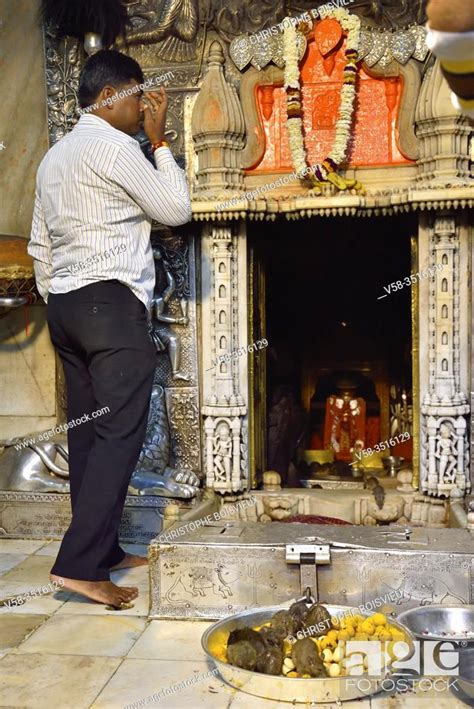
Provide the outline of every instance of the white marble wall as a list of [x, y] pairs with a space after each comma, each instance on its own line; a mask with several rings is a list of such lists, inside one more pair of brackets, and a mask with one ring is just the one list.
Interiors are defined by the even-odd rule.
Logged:
[[[47, 111], [42, 30], [39, 19], [39, 0], [0, 0], [0, 234], [29, 237], [34, 199], [36, 170], [48, 147]], [[0, 439], [24, 435], [34, 431], [48, 430], [56, 421], [56, 370], [55, 357], [45, 320], [46, 310], [43, 305], [29, 307], [29, 335], [25, 333], [24, 308], [17, 310], [0, 319]]]
[[39, 0], [0, 0], [0, 145], [4, 143], [5, 149], [0, 149], [0, 233], [28, 237], [30, 229], [34, 196], [36, 168], [48, 148], [46, 92], [42, 33], [38, 16]]
[[45, 320], [46, 308], [41, 306], [28, 307], [28, 336], [25, 331], [24, 308], [16, 310], [0, 320], [0, 439], [6, 439], [17, 436], [23, 436], [36, 431], [46, 431], [56, 423], [56, 368], [54, 352]]

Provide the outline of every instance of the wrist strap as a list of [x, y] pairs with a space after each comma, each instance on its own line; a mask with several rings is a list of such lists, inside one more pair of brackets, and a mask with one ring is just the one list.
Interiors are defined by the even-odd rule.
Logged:
[[151, 149], [152, 147], [153, 152], [160, 147], [165, 147], [169, 148], [169, 144], [166, 140], [162, 140], [151, 144]]

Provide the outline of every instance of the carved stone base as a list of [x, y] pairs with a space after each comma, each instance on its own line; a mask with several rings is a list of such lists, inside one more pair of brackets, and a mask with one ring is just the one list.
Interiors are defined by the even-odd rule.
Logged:
[[[70, 496], [66, 494], [37, 493], [0, 491], [0, 537], [31, 539], [61, 539], [68, 527], [71, 519]], [[177, 504], [185, 508], [191, 508], [197, 501], [179, 502], [159, 497], [149, 496], [137, 497], [127, 496], [119, 533], [121, 542], [138, 543], [147, 543], [162, 530], [164, 511], [168, 504]]]

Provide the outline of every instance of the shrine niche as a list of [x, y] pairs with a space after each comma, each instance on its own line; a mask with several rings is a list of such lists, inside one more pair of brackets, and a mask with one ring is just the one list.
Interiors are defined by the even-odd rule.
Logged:
[[[413, 131], [402, 126], [401, 116], [408, 112], [413, 114], [416, 97], [415, 87], [420, 84], [420, 74], [411, 67], [405, 67], [406, 57], [402, 58], [403, 64], [390, 60], [380, 67], [378, 60], [383, 56], [379, 53], [377, 62], [362, 63], [357, 80], [357, 103], [351, 136], [348, 161], [350, 167], [413, 164], [416, 157]], [[344, 76], [346, 41], [341, 32], [335, 33], [336, 20], [326, 19], [316, 25], [319, 30], [306, 34], [307, 46], [300, 66], [303, 104], [303, 121], [308, 165], [320, 162], [330, 151], [334, 138]], [[254, 175], [293, 170], [286, 127], [286, 100], [282, 71], [270, 66], [257, 74], [253, 70], [246, 81], [244, 76], [245, 89], [254, 93], [244, 101], [248, 133], [259, 137], [252, 137], [252, 150], [248, 147], [244, 156], [247, 174]], [[426, 56], [426, 49], [419, 57]], [[370, 62], [370, 46], [367, 58]]]
[[[146, 78], [154, 79], [171, 70], [168, 135], [174, 155], [183, 157], [192, 189], [194, 226], [185, 229], [179, 249], [157, 233], [156, 267], [159, 284], [153, 322], [158, 362], [156, 384], [164, 386], [170, 427], [172, 462], [200, 472], [208, 488], [222, 495], [238, 495], [257, 486], [267, 469], [279, 474], [284, 486], [299, 485], [304, 459], [332, 454], [334, 465], [351, 466], [355, 450], [399, 437], [388, 453], [402, 459], [403, 494], [416, 489], [427, 500], [422, 509], [441, 508], [436, 499], [466, 495], [470, 489], [469, 434], [472, 429], [472, 289], [472, 231], [465, 211], [474, 204], [469, 147], [473, 130], [453, 108], [439, 65], [427, 50], [423, 0], [356, 0], [332, 4], [331, 10], [295, 27], [301, 97], [284, 89], [288, 66], [283, 29], [284, 21], [329, 5], [325, 0], [266, 0], [256, 3], [221, 0], [142, 0], [125, 4], [130, 19], [129, 52], [143, 66]], [[347, 25], [358, 26], [357, 78], [345, 158], [336, 171], [350, 186], [342, 190], [327, 182], [318, 193], [308, 179], [298, 179], [288, 133], [289, 103], [301, 104], [305, 164], [320, 163], [333, 149], [342, 102], [341, 91], [351, 71], [346, 54], [350, 32]], [[58, 41], [47, 27], [48, 116], [52, 144], [76, 123], [77, 78], [86, 57], [82, 45], [71, 38]], [[379, 301], [389, 283], [426, 271], [426, 275]], [[267, 350], [222, 359], [267, 336]], [[371, 503], [371, 513], [361, 511], [358, 519], [386, 520], [392, 513]], [[356, 388], [339, 387], [341, 371], [358, 382]], [[165, 303], [170, 273], [178, 286]], [[432, 518], [421, 511], [412, 520]], [[446, 272], [434, 272], [440, 262]]]

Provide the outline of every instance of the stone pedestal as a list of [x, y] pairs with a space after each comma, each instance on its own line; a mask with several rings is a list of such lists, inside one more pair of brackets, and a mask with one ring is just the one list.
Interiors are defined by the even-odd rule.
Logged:
[[[71, 519], [70, 498], [69, 494], [60, 494], [0, 491], [0, 538], [43, 539], [61, 539], [68, 527]], [[156, 496], [145, 496], [141, 497], [127, 496], [119, 533], [121, 542], [148, 544], [162, 530], [164, 513], [168, 504], [172, 503], [186, 509], [193, 507], [197, 501], [179, 502]]]

